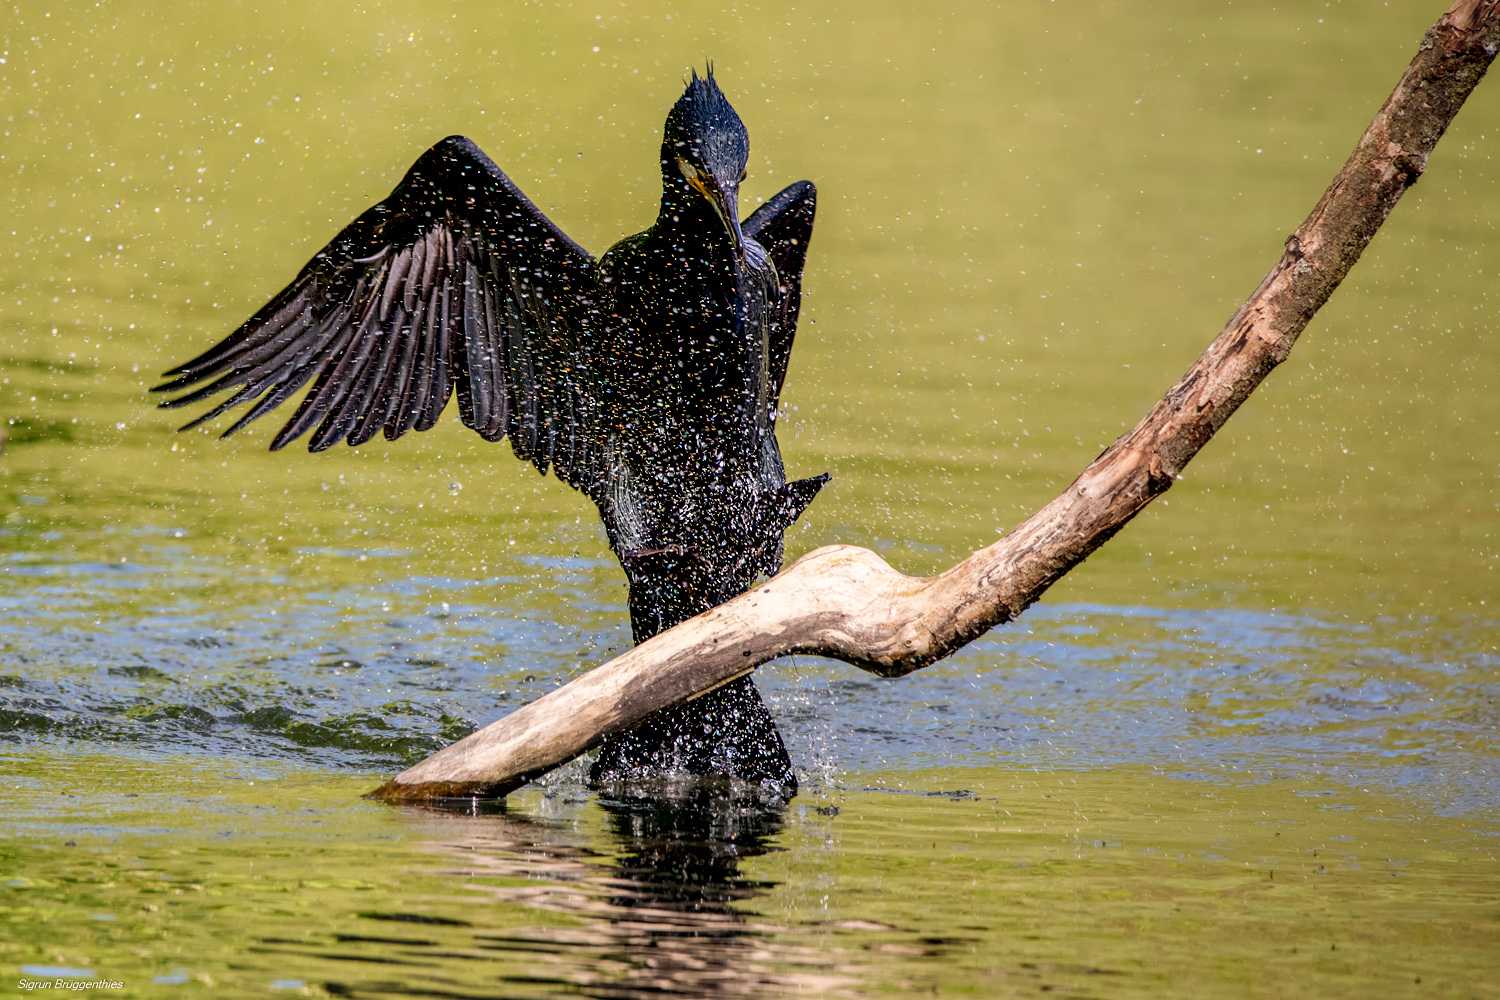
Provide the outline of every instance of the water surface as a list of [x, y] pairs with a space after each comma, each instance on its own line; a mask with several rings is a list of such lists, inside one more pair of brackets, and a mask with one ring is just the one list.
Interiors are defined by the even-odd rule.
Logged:
[[1183, 371], [1274, 261], [1440, 12], [1420, 4], [969, 4], [912, 12], [896, 5], [684, 12], [669, 6], [465, 5], [417, 12], [375, 4], [55, 4], [15, 0], [0, 18], [0, 230], [0, 417], [0, 740], [7, 803], [0, 821], [0, 983], [77, 973], [125, 983], [125, 995], [593, 996], [932, 993], [1116, 996], [1494, 996], [1500, 836], [1500, 627], [1496, 295], [1500, 91], [1483, 84], [1355, 271], [1282, 366], [1170, 492], [1024, 617], [931, 669], [895, 682], [803, 657], [758, 672], [805, 784], [789, 804], [737, 792], [669, 800], [585, 792], [576, 766], [477, 814], [388, 808], [358, 798], [393, 772], [603, 661], [629, 643], [623, 580], [587, 502], [458, 426], [321, 454], [265, 451], [273, 424], [220, 442], [211, 428], [180, 436], [144, 392], [158, 372], [216, 342], [442, 135], [469, 134], [557, 221], [595, 253], [653, 217], [660, 124], [689, 63], [708, 54], [752, 133], [748, 207], [801, 176], [818, 182], [821, 201], [781, 433], [789, 474], [835, 476], [787, 542], [790, 556], [834, 540], [872, 546], [904, 572], [930, 573], [991, 540], [1055, 494]]

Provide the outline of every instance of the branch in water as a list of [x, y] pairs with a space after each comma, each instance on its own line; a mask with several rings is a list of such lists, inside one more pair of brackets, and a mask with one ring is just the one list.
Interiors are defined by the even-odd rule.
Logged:
[[767, 583], [665, 632], [406, 770], [370, 795], [391, 802], [439, 797], [503, 795], [662, 709], [675, 707], [783, 655], [801, 653], [835, 657], [883, 676], [900, 676], [932, 663], [1021, 613], [1172, 484], [1189, 462], [1290, 351], [1302, 330], [1351, 269], [1403, 193], [1421, 176], [1430, 153], [1500, 49], [1500, 0], [1458, 0], [1427, 33], [1413, 61], [1312, 213], [1288, 240], [1280, 260], [1195, 364], [1140, 423], [1097, 457], [1067, 490], [1002, 539], [931, 579], [904, 576], [868, 550], [846, 546], [818, 548]]

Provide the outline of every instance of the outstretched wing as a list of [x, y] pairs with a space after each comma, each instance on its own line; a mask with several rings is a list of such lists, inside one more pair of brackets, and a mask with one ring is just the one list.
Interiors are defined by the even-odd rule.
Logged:
[[802, 274], [815, 214], [816, 190], [811, 181], [800, 181], [789, 186], [757, 208], [743, 226], [744, 235], [754, 239], [766, 249], [776, 267], [783, 290], [779, 315], [773, 318], [770, 347], [769, 367], [773, 392], [770, 405], [775, 406], [784, 382], [799, 314]]
[[462, 421], [492, 442], [508, 435], [517, 455], [585, 490], [597, 481], [598, 397], [586, 357], [594, 284], [592, 257], [551, 223], [470, 139], [452, 135], [422, 155], [388, 198], [359, 216], [305, 266], [295, 280], [228, 338], [198, 358], [170, 370], [156, 392], [199, 387], [160, 405], [182, 407], [232, 389], [234, 394], [183, 428], [195, 426], [243, 403], [254, 403], [224, 434], [230, 434], [281, 404], [312, 380], [312, 389], [270, 445], [275, 451], [315, 427], [308, 449], [320, 451], [342, 439], [357, 446], [382, 431], [388, 439], [434, 426], [456, 387]]

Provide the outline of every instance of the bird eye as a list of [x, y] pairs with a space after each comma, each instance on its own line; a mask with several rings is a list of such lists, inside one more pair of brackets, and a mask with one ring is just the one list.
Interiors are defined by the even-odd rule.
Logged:
[[738, 180], [742, 183], [746, 178], [748, 174], [747, 168], [743, 168]]

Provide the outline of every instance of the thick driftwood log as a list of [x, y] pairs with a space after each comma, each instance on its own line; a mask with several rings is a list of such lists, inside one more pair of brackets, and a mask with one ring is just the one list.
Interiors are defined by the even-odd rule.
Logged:
[[1312, 213], [1288, 240], [1280, 260], [1192, 368], [1139, 423], [1092, 462], [1066, 491], [997, 542], [931, 579], [906, 577], [869, 550], [846, 546], [818, 548], [760, 587], [673, 628], [399, 774], [370, 795], [390, 802], [450, 796], [500, 796], [664, 708], [679, 705], [780, 656], [799, 652], [838, 658], [884, 676], [899, 676], [933, 663], [999, 624], [1012, 620], [1169, 487], [1192, 458], [1289, 352], [1301, 332], [1349, 271], [1406, 189], [1422, 175], [1428, 156], [1500, 49], [1500, 0], [1458, 0], [1427, 33], [1413, 61]]

